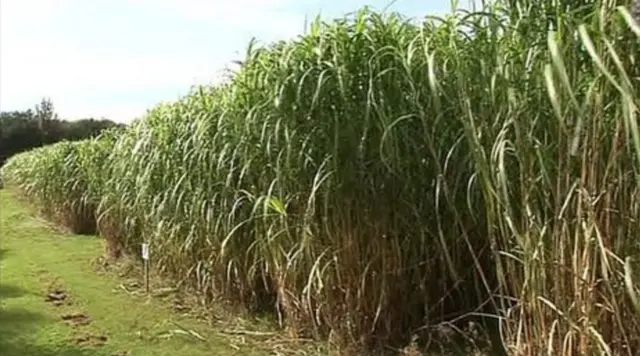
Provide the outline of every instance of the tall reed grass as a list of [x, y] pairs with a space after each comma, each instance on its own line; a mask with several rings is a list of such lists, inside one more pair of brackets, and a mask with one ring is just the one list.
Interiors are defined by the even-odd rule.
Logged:
[[141, 242], [151, 243], [156, 268], [209, 296], [225, 295], [249, 306], [274, 310], [282, 322], [300, 334], [329, 338], [339, 344], [368, 349], [407, 343], [412, 335], [424, 336], [436, 325], [479, 318], [499, 326], [500, 338], [508, 352], [515, 355], [633, 355], [640, 347], [640, 306], [637, 295], [640, 224], [640, 134], [638, 128], [639, 28], [621, 1], [497, 1], [478, 12], [457, 14], [413, 23], [396, 14], [381, 14], [364, 9], [350, 17], [327, 23], [317, 20], [303, 37], [261, 48], [251, 45], [240, 70], [224, 85], [197, 88], [175, 103], [159, 105], [120, 134], [74, 145], [65, 143], [14, 157], [2, 171], [50, 210], [61, 209], [84, 222], [91, 213], [115, 256], [123, 249], [137, 250]]
[[3, 178], [17, 186], [22, 194], [34, 199], [39, 203], [40, 212], [46, 216], [59, 221], [75, 233], [88, 234], [96, 232], [96, 211], [102, 195], [102, 185], [104, 180], [103, 167], [111, 151], [110, 147], [115, 141], [116, 136], [121, 129], [109, 129], [104, 132], [99, 139], [95, 138], [82, 141], [64, 141], [51, 145], [37, 148], [27, 152], [12, 157], [2, 169]]

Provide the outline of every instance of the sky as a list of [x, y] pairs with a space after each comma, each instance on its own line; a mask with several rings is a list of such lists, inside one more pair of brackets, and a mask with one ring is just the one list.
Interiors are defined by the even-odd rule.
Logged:
[[90, 117], [105, 118], [125, 123], [143, 115], [150, 108], [162, 101], [172, 101], [187, 93], [192, 85], [215, 83], [224, 68], [236, 59], [240, 59], [252, 36], [264, 44], [277, 40], [295, 37], [304, 31], [305, 18], [312, 19], [318, 14], [327, 19], [339, 17], [367, 5], [377, 9], [389, 8], [410, 17], [448, 14], [451, 8], [450, 0], [397, 0], [390, 5], [390, 0], [233, 0], [229, 1], [215, 0], [0, 0], [0, 111], [32, 109], [44, 96], [51, 99], [60, 118], [71, 120]]

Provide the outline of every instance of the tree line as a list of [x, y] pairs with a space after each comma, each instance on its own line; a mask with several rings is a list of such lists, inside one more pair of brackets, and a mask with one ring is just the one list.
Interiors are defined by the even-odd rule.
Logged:
[[53, 102], [45, 97], [35, 108], [22, 111], [14, 111], [0, 112], [0, 167], [12, 155], [38, 147], [65, 140], [75, 141], [97, 136], [103, 130], [115, 126], [125, 126], [106, 119], [98, 119], [89, 118], [73, 121], [61, 120], [55, 112]]

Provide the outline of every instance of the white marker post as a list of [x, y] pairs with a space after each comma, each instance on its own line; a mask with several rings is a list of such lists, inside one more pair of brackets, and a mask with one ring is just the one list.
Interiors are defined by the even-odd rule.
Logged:
[[142, 257], [144, 261], [144, 265], [145, 283], [146, 293], [148, 294], [150, 293], [149, 278], [149, 244], [147, 243], [143, 243], [142, 246], [142, 252], [141, 250]]

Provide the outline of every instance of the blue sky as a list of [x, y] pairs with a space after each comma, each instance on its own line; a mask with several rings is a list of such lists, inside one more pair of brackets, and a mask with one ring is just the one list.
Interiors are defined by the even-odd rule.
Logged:
[[[230, 1], [202, 0], [2, 0], [0, 4], [0, 110], [31, 109], [43, 96], [51, 97], [61, 118], [104, 117], [121, 122], [129, 122], [160, 101], [170, 101], [187, 92], [191, 85], [213, 83], [230, 60], [239, 59], [251, 37], [257, 37], [262, 43], [296, 36], [303, 31], [305, 15], [312, 18], [320, 12], [324, 18], [338, 17], [367, 5], [381, 9], [389, 4], [390, 0], [234, 0]], [[450, 12], [450, 0], [396, 0], [390, 8], [411, 17], [421, 17], [427, 14], [440, 15]]]

